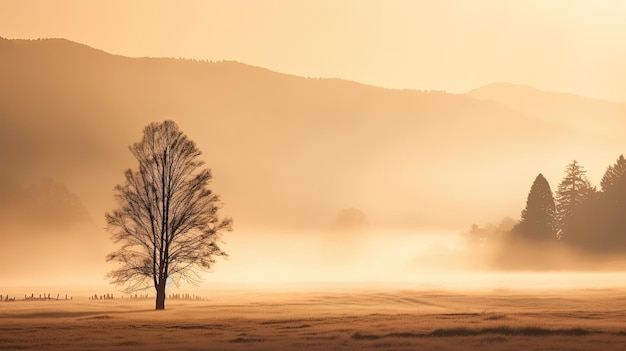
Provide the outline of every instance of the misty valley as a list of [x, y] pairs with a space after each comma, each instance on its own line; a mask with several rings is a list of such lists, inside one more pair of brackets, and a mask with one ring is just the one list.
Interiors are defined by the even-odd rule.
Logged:
[[623, 348], [626, 338], [626, 174], [625, 104], [507, 83], [491, 83], [463, 93], [390, 89], [339, 79], [306, 78], [230, 61], [124, 57], [63, 39], [0, 39], [0, 339], [0, 350], [242, 350], [479, 350], [579, 350]]

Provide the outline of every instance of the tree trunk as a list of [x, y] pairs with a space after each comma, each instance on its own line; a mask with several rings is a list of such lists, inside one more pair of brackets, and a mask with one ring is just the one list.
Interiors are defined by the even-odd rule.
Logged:
[[156, 310], [164, 310], [165, 308], [165, 297], [166, 297], [165, 293], [165, 289], [166, 285], [164, 280], [162, 280], [156, 287]]

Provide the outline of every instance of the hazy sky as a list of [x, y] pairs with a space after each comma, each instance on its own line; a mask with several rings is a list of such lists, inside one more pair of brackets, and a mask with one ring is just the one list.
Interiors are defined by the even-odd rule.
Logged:
[[568, 92], [626, 102], [626, 1], [610, 0], [536, 0], [514, 1], [490, 0], [417, 0], [403, 1], [327, 0], [305, 1], [291, 0], [237, 1], [165, 1], [1, 0], [0, 5], [0, 37], [16, 38], [62, 37], [114, 53], [129, 56], [159, 56], [238, 61], [282, 72], [313, 77], [337, 77], [392, 88], [431, 89], [461, 92], [492, 82], [502, 81], [531, 85], [542, 89]]

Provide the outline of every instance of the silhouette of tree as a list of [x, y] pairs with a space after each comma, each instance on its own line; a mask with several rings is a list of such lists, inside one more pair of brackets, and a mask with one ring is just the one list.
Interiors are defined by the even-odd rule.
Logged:
[[626, 236], [623, 235], [626, 231], [626, 160], [623, 155], [620, 155], [616, 162], [608, 167], [601, 181], [602, 191], [600, 195], [597, 208], [598, 214], [596, 230], [602, 237], [603, 242], [609, 243], [610, 247], [614, 249], [622, 249], [626, 248]]
[[610, 216], [604, 210], [604, 201], [598, 192], [593, 188], [585, 200], [575, 207], [569, 220], [567, 229], [561, 239], [561, 241], [579, 250], [588, 252], [597, 251], [613, 251], [615, 243], [606, 236], [611, 231], [607, 231]]
[[461, 234], [461, 244], [466, 248], [472, 250], [481, 250], [490, 247], [494, 247], [500, 245], [504, 239], [505, 241], [508, 235], [516, 224], [517, 222], [508, 216], [503, 218], [498, 224], [488, 223], [482, 227], [475, 223], [471, 225], [469, 230]]
[[622, 196], [626, 189], [626, 160], [623, 155], [620, 155], [615, 164], [608, 167], [601, 181], [601, 188], [603, 193], [611, 196], [617, 201], [626, 201], [626, 199]]
[[593, 197], [596, 192], [586, 177], [584, 168], [574, 159], [566, 168], [566, 174], [564, 178], [558, 186], [556, 200], [557, 235], [560, 240], [567, 235], [571, 224], [579, 207], [587, 200]]
[[531, 187], [527, 200], [525, 209], [522, 211], [520, 220], [513, 229], [513, 233], [518, 235], [525, 239], [538, 240], [549, 240], [556, 239], [556, 207], [554, 198], [548, 182], [541, 173], [535, 179]]
[[108, 276], [116, 286], [127, 284], [125, 291], [130, 292], [154, 287], [156, 294], [156, 310], [165, 309], [165, 287], [171, 280], [176, 284], [182, 279], [192, 283], [199, 282], [198, 269], [210, 269], [217, 256], [226, 256], [217, 243], [222, 232], [232, 230], [232, 219], [219, 220], [216, 213], [220, 207], [219, 197], [206, 188], [212, 178], [210, 170], [202, 167], [205, 163], [197, 158], [201, 155], [194, 142], [181, 132], [172, 120], [161, 123], [153, 123], [145, 127], [142, 140], [129, 148], [139, 163], [138, 170], [125, 170], [125, 184], [115, 186], [114, 192], [119, 208], [106, 215], [107, 227], [116, 243], [122, 243], [122, 247], [107, 256], [107, 260], [119, 263], [121, 267], [109, 272]]
[[332, 262], [331, 269], [337, 269], [338, 265], [344, 264], [354, 259], [362, 242], [363, 235], [367, 230], [369, 225], [366, 214], [360, 210], [355, 208], [347, 208], [341, 210], [337, 215], [328, 231], [325, 233], [323, 247], [323, 254], [328, 256], [328, 262]]
[[347, 230], [360, 231], [368, 226], [366, 216], [361, 210], [354, 208], [348, 208], [340, 211], [335, 221], [334, 227], [339, 230]]

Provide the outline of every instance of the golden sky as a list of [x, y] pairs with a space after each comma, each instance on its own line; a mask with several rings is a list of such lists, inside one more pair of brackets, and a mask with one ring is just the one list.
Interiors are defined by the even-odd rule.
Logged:
[[305, 1], [293, 0], [233, 1], [165, 1], [1, 0], [0, 5], [0, 36], [14, 38], [62, 37], [120, 55], [180, 57], [215, 60], [234, 60], [282, 72], [311, 77], [337, 77], [392, 88], [431, 89], [461, 92], [489, 83], [502, 81], [530, 85], [541, 89], [567, 92], [626, 102], [626, 2], [614, 0], [537, 0], [515, 1], [489, 0], [419, 0], [401, 1], [327, 0]]

